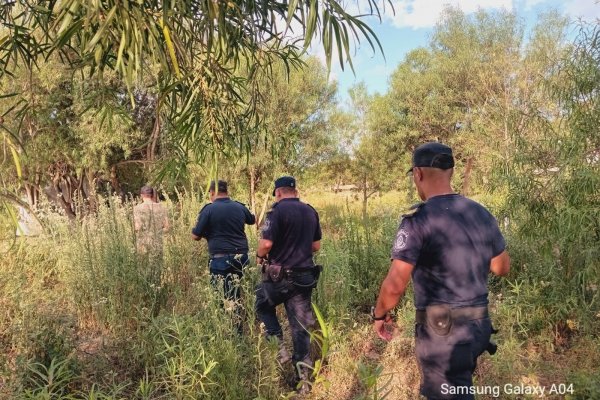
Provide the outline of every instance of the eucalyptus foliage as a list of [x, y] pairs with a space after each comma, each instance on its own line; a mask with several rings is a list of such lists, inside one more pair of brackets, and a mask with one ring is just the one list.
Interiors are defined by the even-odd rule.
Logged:
[[597, 130], [600, 123], [600, 28], [596, 25], [582, 25], [572, 48], [557, 64], [553, 74], [548, 76], [544, 87], [557, 103], [556, 113], [549, 118], [548, 110], [539, 110], [535, 124], [540, 128], [537, 135], [515, 137], [516, 148], [511, 170], [507, 175], [510, 188], [508, 200], [511, 230], [514, 238], [512, 251], [515, 257], [522, 262], [516, 274], [516, 284], [524, 284], [527, 290], [519, 291], [520, 302], [537, 311], [540, 325], [549, 322], [565, 325], [567, 317], [575, 321], [568, 330], [582, 329], [594, 321], [600, 308], [600, 295], [597, 284], [600, 273], [600, 251], [598, 245], [600, 237], [600, 135]]
[[216, 152], [248, 151], [252, 142], [247, 127], [260, 123], [260, 117], [256, 112], [256, 101], [262, 96], [257, 83], [261, 76], [270, 74], [273, 63], [282, 60], [288, 69], [302, 66], [301, 54], [320, 38], [324, 48], [328, 66], [336, 55], [342, 68], [347, 61], [351, 65], [351, 52], [354, 44], [364, 38], [373, 49], [381, 45], [372, 30], [362, 19], [369, 15], [382, 16], [377, 0], [368, 0], [366, 14], [354, 15], [349, 13], [345, 4], [335, 0], [293, 0], [289, 2], [242, 0], [232, 1], [142, 0], [138, 1], [94, 0], [27, 1], [17, 0], [3, 3], [0, 9], [2, 24], [0, 32], [0, 73], [10, 75], [23, 64], [32, 69], [52, 53], [59, 53], [65, 65], [92, 78], [101, 78], [106, 70], [113, 70], [126, 83], [131, 97], [144, 76], [152, 75], [160, 94], [158, 106], [180, 150], [180, 158], [187, 158], [191, 150], [194, 161], [204, 161]]
[[[382, 153], [392, 153], [407, 166], [411, 151], [419, 144], [431, 140], [447, 142], [452, 145], [457, 163], [456, 188], [465, 193], [484, 192], [488, 192], [498, 172], [510, 169], [513, 158], [520, 155], [514, 152], [516, 138], [535, 137], [540, 131], [542, 123], [538, 116], [551, 115], [555, 112], [556, 102], [543, 87], [546, 77], [553, 76], [556, 64], [567, 46], [565, 39], [566, 18], [554, 13], [541, 15], [530, 36], [526, 36], [522, 22], [513, 13], [480, 11], [469, 16], [457, 8], [447, 8], [443, 18], [435, 28], [428, 46], [411, 51], [397, 67], [390, 78], [390, 88], [386, 94], [374, 98], [367, 111], [367, 126], [371, 136], [376, 137]], [[469, 175], [474, 176], [469, 186]], [[464, 173], [460, 183], [459, 173]]]

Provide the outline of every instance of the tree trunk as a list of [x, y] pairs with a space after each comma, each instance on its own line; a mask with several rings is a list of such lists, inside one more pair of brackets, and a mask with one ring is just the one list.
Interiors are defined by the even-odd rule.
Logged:
[[264, 220], [268, 205], [269, 196], [265, 196], [260, 214], [257, 218], [255, 226], [256, 226], [257, 230], [260, 229], [261, 224], [262, 226], [262, 221]]
[[474, 160], [473, 161], [473, 157], [468, 157], [467, 162], [465, 170], [463, 177], [462, 190], [462, 194], [463, 196], [467, 196], [468, 194], [472, 169]]
[[118, 166], [114, 165], [111, 167], [110, 178], [111, 186], [115, 193], [122, 197], [122, 192], [118, 178], [117, 171], [117, 167]]
[[159, 108], [157, 105], [154, 124], [151, 136], [150, 142], [147, 148], [147, 152], [146, 157], [148, 161], [154, 161], [156, 156], [157, 146], [158, 140], [160, 136], [160, 130], [161, 124], [160, 117]]
[[83, 175], [81, 179], [83, 183], [84, 179], [87, 184], [86, 196], [88, 201], [90, 213], [96, 213], [98, 209], [96, 194], [96, 187], [95, 172], [88, 168], [85, 172], [85, 180]]
[[29, 183], [25, 183], [24, 185], [25, 193], [26, 191], [27, 202], [31, 208], [36, 206], [39, 200], [39, 186], [34, 183], [34, 184]]
[[75, 220], [76, 216], [75, 212], [72, 207], [72, 204], [68, 202], [65, 198], [60, 184], [61, 176], [55, 176], [52, 182], [52, 188], [54, 192], [55, 197], [55, 201], [62, 207], [65, 213], [70, 220]]

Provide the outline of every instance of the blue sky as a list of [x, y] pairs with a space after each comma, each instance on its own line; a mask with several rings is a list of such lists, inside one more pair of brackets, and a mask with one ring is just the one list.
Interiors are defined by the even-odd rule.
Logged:
[[[379, 51], [374, 53], [366, 42], [357, 48], [353, 59], [355, 75], [347, 65], [343, 71], [332, 61], [331, 79], [338, 81], [340, 98], [343, 100], [347, 99], [347, 89], [364, 80], [370, 93], [384, 93], [387, 89], [389, 76], [410, 50], [427, 45], [433, 27], [439, 20], [441, 11], [446, 4], [458, 5], [465, 13], [473, 13], [479, 9], [492, 10], [506, 9], [515, 11], [518, 17], [522, 18], [527, 28], [531, 28], [535, 23], [538, 15], [549, 10], [556, 9], [570, 16], [574, 19], [581, 17], [589, 21], [596, 21], [600, 16], [600, 4], [598, 0], [441, 0], [392, 0], [396, 12], [394, 14], [388, 9], [381, 24], [376, 19], [370, 23], [380, 40], [385, 54], [385, 60]], [[323, 59], [322, 49], [315, 46], [310, 52]]]

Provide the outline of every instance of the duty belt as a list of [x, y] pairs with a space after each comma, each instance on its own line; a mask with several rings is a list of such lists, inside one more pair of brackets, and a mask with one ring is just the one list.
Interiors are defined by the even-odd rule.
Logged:
[[216, 253], [210, 255], [210, 258], [217, 258], [231, 256], [235, 256], [239, 254], [241, 254], [242, 255], [246, 253]]
[[[465, 307], [450, 309], [451, 318], [453, 322], [462, 322], [472, 320], [476, 320], [490, 317], [489, 315], [487, 306], [480, 306], [478, 307]], [[420, 324], [427, 324], [427, 314], [426, 310], [416, 310], [416, 314], [415, 323]]]
[[284, 268], [284, 270], [285, 274], [289, 277], [298, 276], [313, 275], [315, 272], [315, 268], [317, 267], [313, 267], [305, 268], [307, 267], [303, 267], [301, 268]]

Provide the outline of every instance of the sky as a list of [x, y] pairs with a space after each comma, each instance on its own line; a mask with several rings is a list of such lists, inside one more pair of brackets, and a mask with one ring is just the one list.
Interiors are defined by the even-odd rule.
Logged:
[[[524, 21], [527, 30], [533, 27], [538, 15], [546, 11], [557, 10], [570, 16], [574, 19], [581, 18], [588, 21], [596, 21], [600, 16], [600, 0], [391, 0], [394, 5], [395, 14], [388, 7], [381, 23], [377, 19], [369, 22], [381, 42], [385, 55], [385, 59], [378, 49], [375, 53], [365, 41], [355, 51], [353, 58], [354, 74], [348, 65], [343, 70], [333, 59], [330, 80], [337, 80], [340, 99], [348, 99], [347, 90], [359, 82], [364, 82], [370, 93], [385, 93], [388, 86], [388, 79], [395, 68], [404, 58], [407, 53], [413, 49], [427, 45], [434, 26], [439, 21], [441, 13], [445, 5], [449, 4], [457, 6], [468, 15], [480, 9], [491, 11], [503, 9], [513, 11]], [[324, 61], [323, 49], [315, 45], [309, 52]]]

